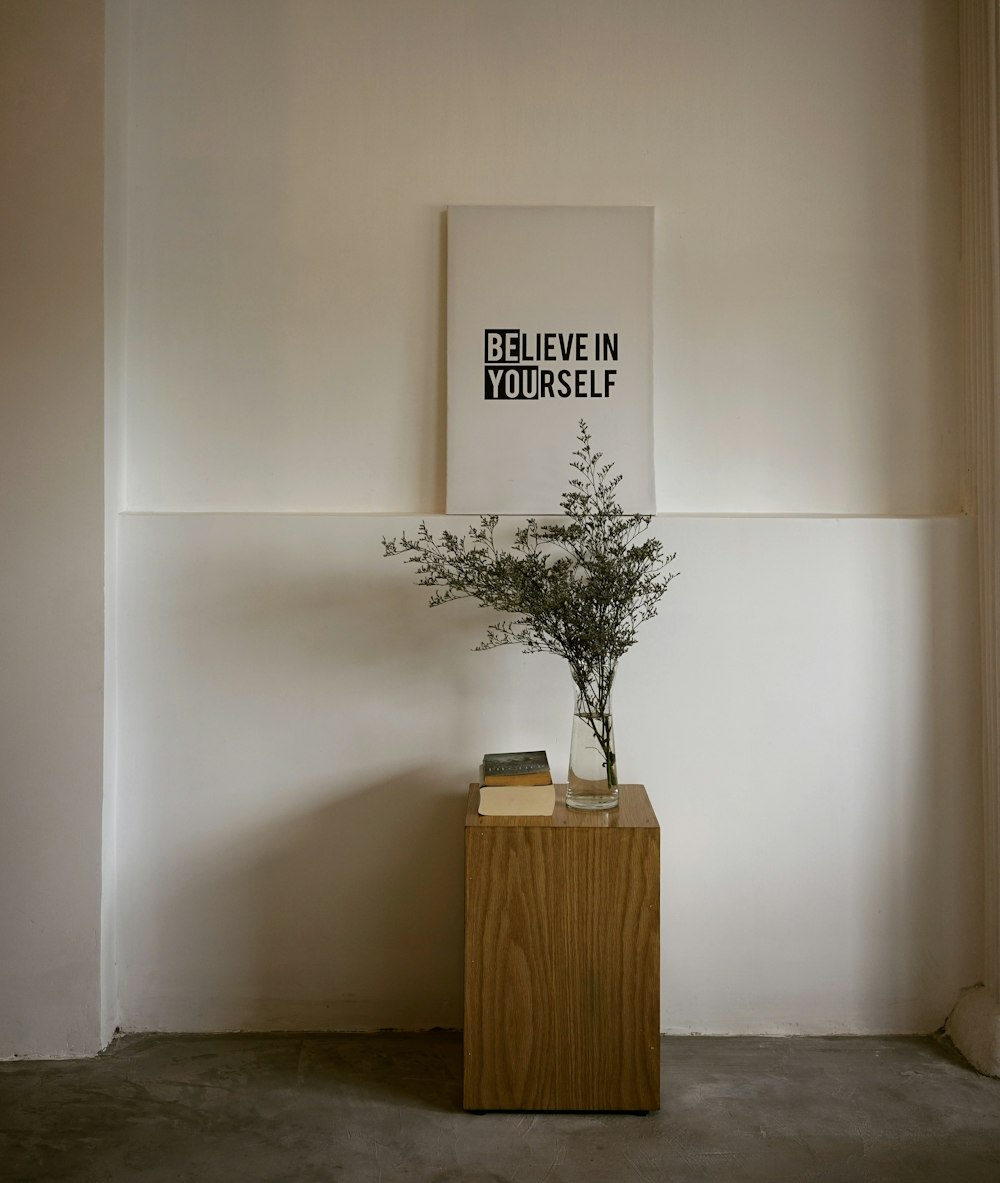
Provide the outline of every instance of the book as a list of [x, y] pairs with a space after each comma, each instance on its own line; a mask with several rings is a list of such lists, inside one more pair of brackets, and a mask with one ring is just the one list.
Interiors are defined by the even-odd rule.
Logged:
[[545, 751], [488, 753], [483, 757], [481, 784], [488, 786], [498, 785], [541, 786], [553, 784]]
[[551, 784], [539, 786], [513, 785], [480, 786], [478, 813], [483, 816], [550, 816], [554, 813], [555, 799], [555, 787]]

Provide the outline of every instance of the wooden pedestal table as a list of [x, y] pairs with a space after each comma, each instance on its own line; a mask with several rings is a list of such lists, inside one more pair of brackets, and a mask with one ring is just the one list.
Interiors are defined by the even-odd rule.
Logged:
[[464, 1108], [471, 1110], [607, 1110], [648, 1111], [659, 1107], [659, 827], [643, 785], [621, 785], [619, 808], [605, 812], [570, 811], [565, 804], [565, 786], [558, 786], [555, 811], [552, 817], [479, 817], [477, 784], [469, 790], [465, 832], [465, 929]]

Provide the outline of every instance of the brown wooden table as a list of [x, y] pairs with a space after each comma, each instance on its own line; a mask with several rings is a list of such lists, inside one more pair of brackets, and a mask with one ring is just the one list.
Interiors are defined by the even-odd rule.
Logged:
[[659, 826], [643, 785], [621, 785], [619, 808], [605, 813], [567, 810], [564, 786], [557, 786], [557, 804], [552, 817], [479, 817], [477, 784], [469, 789], [465, 829], [465, 929], [464, 1108], [471, 1110], [609, 1110], [646, 1111], [659, 1108]]

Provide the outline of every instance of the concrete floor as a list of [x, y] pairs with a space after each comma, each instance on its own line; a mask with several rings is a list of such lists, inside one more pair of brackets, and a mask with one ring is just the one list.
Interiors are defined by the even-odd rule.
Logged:
[[933, 1181], [943, 1183], [1000, 1183], [1000, 1081], [975, 1074], [946, 1042], [933, 1038], [666, 1038], [661, 1045], [663, 1108], [651, 1116], [574, 1114], [465, 1114], [461, 1109], [461, 1038], [452, 1032], [421, 1035], [132, 1036], [118, 1040], [109, 1052], [93, 1060], [0, 1063], [0, 1181], [187, 1183], [311, 1183], [315, 1181], [452, 1183], [593, 1183], [793, 1181]]

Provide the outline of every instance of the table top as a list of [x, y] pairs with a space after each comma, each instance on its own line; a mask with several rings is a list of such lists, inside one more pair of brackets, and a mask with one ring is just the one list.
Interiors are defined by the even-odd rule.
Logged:
[[648, 798], [645, 787], [640, 784], [619, 785], [619, 805], [616, 809], [595, 811], [569, 809], [565, 803], [566, 784], [555, 785], [556, 797], [555, 810], [551, 816], [482, 816], [478, 814], [479, 783], [469, 785], [465, 826], [469, 828], [522, 827], [627, 829], [632, 828], [658, 828], [659, 824]]

